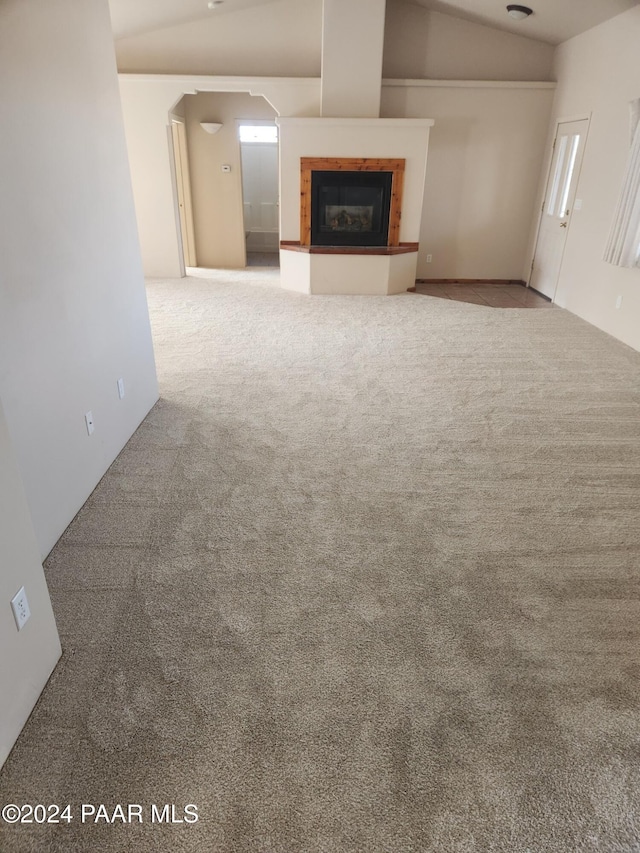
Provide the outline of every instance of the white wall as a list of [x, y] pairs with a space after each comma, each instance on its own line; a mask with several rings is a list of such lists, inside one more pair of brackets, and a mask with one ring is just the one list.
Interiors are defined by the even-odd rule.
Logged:
[[[56, 627], [36, 541], [16, 460], [2, 409], [0, 405], [0, 767], [4, 762], [37, 700], [61, 653]], [[8, 603], [24, 585], [32, 615], [19, 633]]]
[[326, 117], [375, 117], [379, 115], [386, 0], [323, 0], [322, 37], [321, 100], [321, 116]]
[[205, 75], [316, 76], [320, 74], [322, 0], [275, 0], [264, 5], [233, 11], [229, 8], [217, 10], [208, 18], [118, 40], [116, 44], [118, 68], [121, 72]]
[[184, 122], [185, 118], [185, 98], [183, 97], [174, 105], [170, 112], [170, 118], [173, 119]]
[[[541, 166], [553, 91], [553, 84], [474, 84], [414, 81], [392, 85], [388, 80], [383, 89], [381, 115], [387, 117], [431, 117], [435, 123], [430, 137], [417, 274], [419, 278], [473, 278], [520, 279]], [[426, 261], [427, 253], [433, 256], [432, 264]]]
[[552, 80], [553, 47], [548, 44], [440, 13], [403, 0], [389, 0], [387, 8], [383, 70], [383, 76], [390, 78], [415, 78], [428, 79], [546, 81]]
[[[79, 4], [76, 0], [4, 0], [0, 7], [0, 105], [3, 122], [0, 173], [0, 253], [3, 279], [0, 294], [0, 390], [41, 554], [49, 551], [157, 397], [154, 362], [123, 129], [107, 0]], [[86, 434], [84, 413], [93, 410], [96, 431], [91, 438]], [[125, 379], [126, 399], [118, 400], [117, 378]]]
[[158, 78], [150, 85], [142, 86], [120, 84], [121, 99], [137, 220], [137, 225], [145, 275], [152, 277], [179, 277], [183, 275], [182, 249], [176, 208], [174, 200], [173, 168], [169, 139], [169, 113], [184, 91], [181, 86]]
[[[617, 268], [605, 263], [602, 258], [622, 182], [629, 145], [629, 101], [640, 96], [640, 7], [636, 7], [558, 46], [556, 59], [557, 91], [554, 101], [547, 148], [548, 152], [556, 122], [563, 118], [592, 116], [577, 193], [583, 208], [572, 214], [556, 296], [557, 303], [635, 348], [640, 350], [640, 270]], [[528, 276], [537, 219], [536, 215], [524, 271]], [[548, 159], [539, 183], [537, 210], [542, 202]], [[618, 296], [622, 296], [622, 308], [616, 309], [615, 304]]]

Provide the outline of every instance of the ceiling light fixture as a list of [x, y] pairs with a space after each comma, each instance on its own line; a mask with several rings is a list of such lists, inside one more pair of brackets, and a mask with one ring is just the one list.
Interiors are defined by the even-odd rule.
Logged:
[[513, 4], [506, 5], [507, 13], [513, 18], [517, 20], [524, 20], [532, 14], [533, 10], [530, 8], [525, 6]]
[[224, 0], [211, 0], [207, 3], [208, 9], [212, 10], [218, 7], [223, 4]]

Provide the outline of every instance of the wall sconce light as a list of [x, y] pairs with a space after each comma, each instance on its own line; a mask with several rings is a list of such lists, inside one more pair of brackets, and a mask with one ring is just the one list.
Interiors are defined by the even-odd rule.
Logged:
[[513, 18], [517, 20], [524, 20], [532, 14], [533, 10], [530, 8], [525, 6], [513, 4], [506, 5], [507, 13]]
[[214, 134], [218, 132], [222, 127], [222, 123], [210, 122], [200, 122], [201, 128], [210, 134]]

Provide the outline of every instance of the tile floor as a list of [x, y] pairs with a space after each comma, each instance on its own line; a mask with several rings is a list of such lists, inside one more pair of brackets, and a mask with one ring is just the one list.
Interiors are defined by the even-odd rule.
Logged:
[[279, 267], [279, 252], [247, 252], [247, 267], [261, 266], [262, 267]]
[[552, 308], [553, 304], [535, 291], [518, 284], [512, 284], [428, 283], [416, 282], [415, 293], [420, 294], [498, 308]]

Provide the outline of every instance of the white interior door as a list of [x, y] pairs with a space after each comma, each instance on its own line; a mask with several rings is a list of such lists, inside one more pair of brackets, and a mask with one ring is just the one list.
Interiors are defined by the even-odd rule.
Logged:
[[588, 126], [588, 120], [584, 120], [559, 123], [554, 144], [554, 148], [538, 234], [534, 259], [529, 285], [549, 298], [554, 299], [561, 267], [566, 240], [575, 203], [576, 192]]
[[171, 128], [172, 132], [178, 202], [184, 260], [185, 265], [189, 267], [197, 266], [195, 247], [194, 227], [190, 183], [188, 155], [185, 126], [182, 122], [172, 121]]

